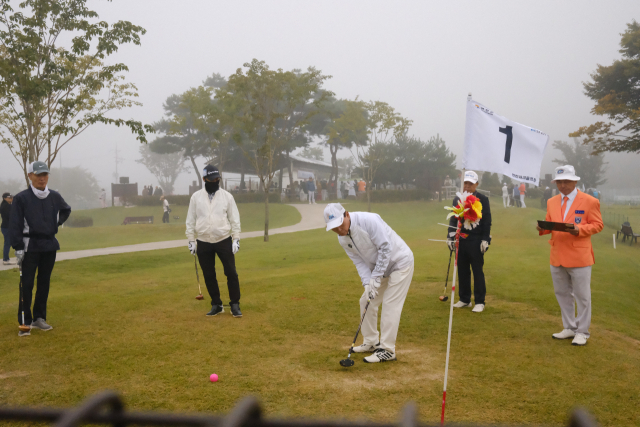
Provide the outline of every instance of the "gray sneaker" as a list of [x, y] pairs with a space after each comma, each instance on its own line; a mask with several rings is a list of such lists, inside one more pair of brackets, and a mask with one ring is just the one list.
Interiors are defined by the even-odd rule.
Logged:
[[26, 331], [19, 331], [19, 332], [18, 336], [21, 337], [26, 336], [30, 336], [30, 330]]
[[44, 319], [40, 318], [36, 319], [38, 320], [32, 322], [31, 327], [32, 328], [39, 329], [43, 331], [48, 331], [54, 328], [46, 323]]

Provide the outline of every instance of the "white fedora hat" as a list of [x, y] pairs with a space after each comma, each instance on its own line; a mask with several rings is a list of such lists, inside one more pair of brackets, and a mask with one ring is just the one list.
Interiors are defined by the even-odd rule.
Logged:
[[565, 166], [560, 166], [555, 169], [554, 173], [554, 177], [552, 181], [553, 183], [557, 180], [564, 180], [579, 181], [580, 177], [576, 176], [574, 167], [570, 165], [563, 165]]

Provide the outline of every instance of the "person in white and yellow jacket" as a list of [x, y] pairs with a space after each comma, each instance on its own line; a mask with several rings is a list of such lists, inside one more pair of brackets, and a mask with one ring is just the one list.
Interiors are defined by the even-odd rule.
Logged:
[[[366, 212], [348, 212], [338, 203], [327, 204], [324, 213], [327, 231], [331, 230], [337, 233], [339, 242], [356, 267], [365, 290], [360, 299], [361, 317], [370, 301], [361, 329], [364, 340], [362, 345], [354, 347], [353, 351], [359, 353], [374, 352], [370, 356], [363, 358], [366, 363], [373, 363], [397, 360], [395, 352], [395, 346], [403, 305], [407, 295], [414, 271], [414, 254], [400, 236], [385, 223], [379, 215]], [[377, 329], [378, 307], [383, 304], [380, 326], [381, 331], [379, 336]]]
[[235, 254], [239, 251], [241, 230], [239, 213], [233, 196], [228, 192], [220, 188], [220, 174], [218, 168], [209, 164], [203, 170], [203, 180], [206, 187], [194, 193], [191, 197], [186, 222], [186, 235], [189, 241], [188, 247], [192, 255], [197, 255], [211, 300], [212, 309], [206, 316], [214, 316], [224, 312], [215, 270], [215, 256], [217, 255], [221, 262], [226, 276], [230, 300], [230, 309], [233, 317], [243, 317], [239, 307], [240, 295], [240, 287], [235, 265]]

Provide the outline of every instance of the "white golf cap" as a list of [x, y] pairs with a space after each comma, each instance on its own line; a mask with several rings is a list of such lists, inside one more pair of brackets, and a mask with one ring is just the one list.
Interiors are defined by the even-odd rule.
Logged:
[[469, 182], [474, 183], [474, 184], [478, 182], [478, 176], [476, 172], [472, 171], [466, 171], [464, 175], [464, 182]]
[[550, 182], [554, 182], [557, 180], [564, 180], [579, 181], [580, 177], [576, 176], [574, 167], [570, 165], [563, 165], [565, 166], [560, 166], [555, 169], [554, 174], [554, 179]]
[[324, 212], [324, 219], [327, 225], [326, 230], [327, 231], [331, 230], [339, 226], [343, 223], [344, 216], [344, 212], [346, 211], [340, 203], [330, 203], [325, 207]]

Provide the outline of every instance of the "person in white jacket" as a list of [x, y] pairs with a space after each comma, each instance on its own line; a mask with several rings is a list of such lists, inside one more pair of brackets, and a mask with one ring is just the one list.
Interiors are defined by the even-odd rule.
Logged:
[[[326, 230], [331, 230], [337, 233], [339, 242], [355, 265], [365, 290], [360, 299], [360, 312], [362, 317], [369, 301], [369, 306], [364, 317], [361, 330], [364, 340], [362, 345], [354, 347], [353, 351], [358, 353], [373, 352], [370, 356], [363, 358], [366, 363], [374, 363], [397, 360], [395, 352], [396, 340], [403, 306], [412, 279], [414, 268], [414, 254], [400, 236], [387, 225], [378, 214], [363, 212], [348, 212], [338, 203], [327, 204], [324, 213], [324, 218], [327, 225]], [[378, 308], [383, 305], [380, 326], [381, 331], [379, 336], [377, 328]]]
[[206, 316], [214, 316], [224, 312], [215, 270], [215, 260], [216, 254], [221, 262], [226, 276], [230, 300], [230, 309], [233, 317], [243, 317], [239, 307], [240, 295], [240, 287], [235, 265], [235, 254], [239, 251], [241, 230], [239, 213], [233, 196], [228, 192], [220, 188], [220, 172], [215, 166], [207, 165], [203, 172], [203, 180], [206, 187], [194, 193], [191, 197], [186, 222], [186, 235], [188, 239], [188, 247], [192, 255], [197, 255], [211, 300], [212, 309]]
[[509, 207], [510, 203], [509, 202], [509, 193], [506, 181], [503, 185], [502, 190], [503, 205], [505, 208]]

